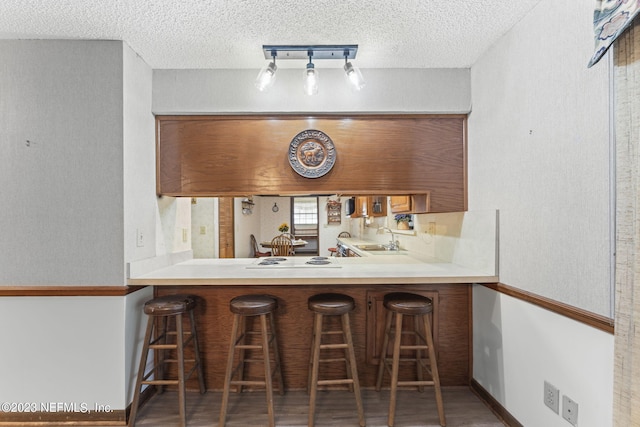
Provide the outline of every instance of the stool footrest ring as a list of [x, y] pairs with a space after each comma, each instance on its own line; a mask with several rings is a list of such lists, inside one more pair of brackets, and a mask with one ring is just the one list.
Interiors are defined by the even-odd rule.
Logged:
[[335, 385], [348, 384], [352, 384], [354, 383], [353, 379], [337, 379], [333, 380], [318, 380], [317, 383], [319, 386], [326, 385]]
[[148, 381], [144, 381], [140, 384], [151, 385], [175, 385], [179, 384], [179, 380], [150, 380]]

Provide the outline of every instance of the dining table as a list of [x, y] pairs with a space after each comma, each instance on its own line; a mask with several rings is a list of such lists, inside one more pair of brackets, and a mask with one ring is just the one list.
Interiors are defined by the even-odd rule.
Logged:
[[[308, 244], [308, 242], [304, 240], [300, 239], [292, 239], [292, 245], [294, 248], [298, 247], [302, 247]], [[261, 241], [260, 245], [265, 248], [272, 248], [272, 241]]]

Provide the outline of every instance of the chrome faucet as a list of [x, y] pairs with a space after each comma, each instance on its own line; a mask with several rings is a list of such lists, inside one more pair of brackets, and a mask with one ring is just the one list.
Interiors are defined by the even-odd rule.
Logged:
[[388, 250], [393, 251], [397, 251], [400, 249], [398, 240], [396, 240], [393, 230], [387, 227], [380, 227], [379, 230], [388, 230], [391, 235], [391, 241], [386, 245], [385, 246]]

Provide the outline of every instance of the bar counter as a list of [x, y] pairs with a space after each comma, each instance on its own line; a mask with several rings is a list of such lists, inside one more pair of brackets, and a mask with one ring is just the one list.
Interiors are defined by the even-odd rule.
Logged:
[[[427, 262], [418, 260], [405, 253], [356, 257], [331, 257], [332, 266], [310, 266], [257, 268], [255, 258], [213, 259], [195, 259], [182, 262], [128, 279], [128, 285], [176, 286], [181, 285], [236, 285], [243, 286], [266, 285], [331, 285], [378, 284], [426, 284], [449, 283], [493, 283], [499, 281], [495, 275], [475, 270], [451, 263], [437, 261]], [[313, 257], [295, 257], [301, 264]]]
[[[207, 388], [218, 391], [222, 388], [227, 349], [229, 344], [232, 316], [229, 310], [229, 301], [235, 296], [251, 293], [264, 293], [277, 297], [278, 307], [275, 317], [286, 389], [306, 389], [313, 314], [307, 308], [307, 299], [316, 293], [335, 292], [350, 295], [356, 302], [356, 308], [351, 315], [352, 330], [361, 384], [365, 388], [374, 387], [384, 322], [383, 298], [386, 293], [400, 290], [432, 297], [434, 304], [432, 324], [442, 386], [469, 385], [471, 368], [471, 287], [473, 283], [493, 283], [499, 281], [496, 276], [447, 262], [419, 260], [402, 252], [396, 253], [364, 254], [360, 257], [328, 257], [331, 264], [318, 266], [305, 264], [313, 257], [287, 257], [282, 266], [258, 266], [266, 258], [206, 259], [186, 259], [168, 266], [140, 272], [132, 270], [128, 285], [153, 286], [155, 295], [186, 293], [196, 295], [200, 301], [196, 310], [197, 323], [203, 357]], [[197, 381], [190, 379], [187, 386], [197, 390]]]

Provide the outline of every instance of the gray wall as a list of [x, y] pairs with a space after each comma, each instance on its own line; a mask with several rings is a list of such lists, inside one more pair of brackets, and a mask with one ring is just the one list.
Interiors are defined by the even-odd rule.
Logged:
[[[0, 41], [0, 194], [4, 203], [0, 213], [0, 285], [91, 286], [122, 286], [126, 284], [126, 262], [156, 255], [155, 230], [159, 214], [154, 191], [154, 120], [151, 111], [151, 69], [121, 41]], [[0, 401], [19, 402], [93, 402], [123, 411], [130, 401], [142, 333], [142, 304], [153, 295], [150, 287], [125, 296], [13, 297], [0, 297], [0, 324], [21, 326], [5, 329], [3, 341], [8, 349], [0, 357]], [[148, 231], [145, 247], [135, 246], [135, 228]]]
[[123, 99], [122, 42], [48, 41], [4, 41], [0, 42], [0, 151], [0, 197], [4, 207], [0, 211], [0, 254], [0, 285], [123, 285], [124, 270], [123, 237]]
[[[606, 61], [591, 69], [585, 68], [593, 48], [591, 24], [592, 6], [563, 1], [558, 3], [543, 2], [481, 58], [472, 68], [473, 110], [469, 117], [468, 167], [469, 171], [469, 210], [496, 208], [500, 210], [500, 279], [503, 283], [606, 316], [611, 316], [611, 228], [614, 220], [610, 212], [610, 119], [609, 70]], [[555, 31], [554, 25], [562, 29], [561, 34]]]

